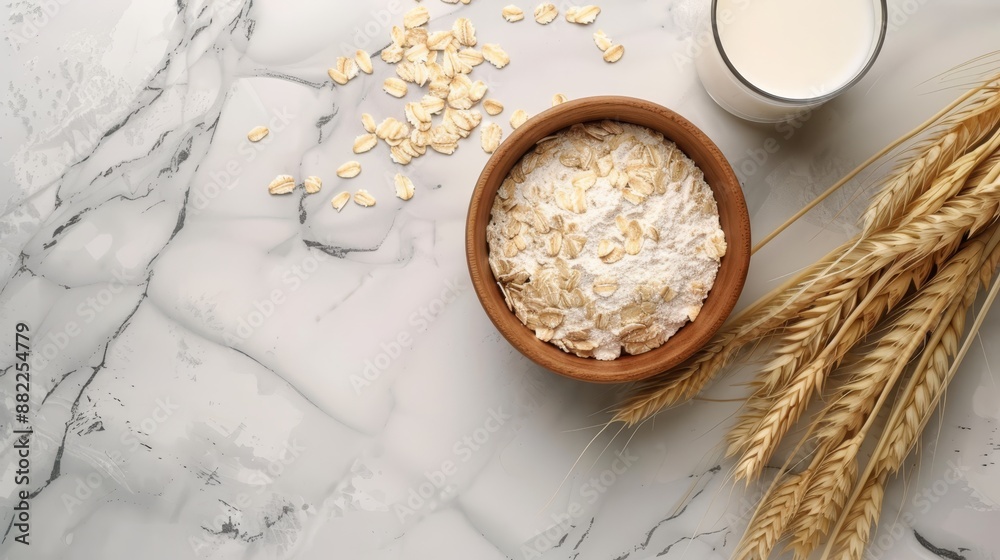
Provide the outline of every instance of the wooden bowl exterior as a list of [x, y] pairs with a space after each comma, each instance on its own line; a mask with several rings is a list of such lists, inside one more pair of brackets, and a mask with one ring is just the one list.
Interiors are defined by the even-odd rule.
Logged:
[[[653, 103], [631, 97], [601, 96], [573, 100], [544, 111], [517, 129], [501, 145], [486, 164], [474, 189], [466, 222], [466, 245], [467, 261], [473, 287], [487, 315], [507, 341], [534, 362], [558, 374], [589, 382], [610, 383], [634, 381], [662, 373], [679, 364], [708, 342], [732, 312], [744, 285], [749, 267], [751, 244], [750, 223], [745, 200], [739, 183], [730, 165], [716, 145], [699, 129], [675, 112]], [[722, 259], [716, 281], [697, 319], [683, 327], [659, 348], [635, 356], [623, 354], [615, 360], [607, 361], [578, 357], [540, 340], [509, 311], [489, 265], [486, 231], [494, 198], [500, 185], [515, 163], [541, 139], [576, 123], [606, 119], [636, 124], [658, 131], [675, 144], [701, 169], [718, 203], [721, 226], [726, 236], [728, 251]]]

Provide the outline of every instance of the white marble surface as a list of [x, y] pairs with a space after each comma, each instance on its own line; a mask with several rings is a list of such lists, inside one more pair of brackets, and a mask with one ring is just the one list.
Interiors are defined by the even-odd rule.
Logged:
[[[414, 0], [9, 1], [5, 3], [4, 92], [0, 236], [1, 395], [0, 520], [7, 531], [0, 557], [42, 559], [196, 558], [523, 559], [726, 558], [734, 547], [757, 489], [731, 486], [717, 446], [737, 403], [699, 402], [665, 413], [636, 433], [604, 434], [577, 461], [615, 399], [616, 387], [583, 385], [546, 373], [519, 355], [494, 331], [470, 289], [464, 265], [463, 226], [470, 189], [487, 157], [472, 139], [450, 158], [431, 153], [408, 168], [419, 192], [406, 204], [390, 195], [393, 167], [383, 146], [359, 158], [366, 170], [347, 184], [333, 173], [349, 156], [361, 112], [398, 115], [400, 103], [380, 90], [391, 69], [377, 60], [375, 73], [335, 89], [324, 72], [337, 55], [387, 45], [388, 28]], [[628, 94], [659, 102], [687, 116], [719, 143], [744, 182], [756, 236], [767, 232], [827, 184], [958, 95], [969, 76], [930, 79], [958, 63], [995, 49], [1000, 5], [990, 0], [892, 0], [893, 23], [883, 54], [864, 82], [793, 129], [740, 123], [713, 104], [700, 87], [689, 59], [702, 0], [606, 2], [597, 26], [628, 47], [620, 64], [603, 64], [586, 28], [502, 21], [499, 1], [475, 0], [468, 6], [425, 0], [436, 27], [464, 14], [477, 24], [480, 39], [503, 44], [513, 60], [507, 69], [476, 68], [508, 109], [543, 110], [552, 95]], [[996, 558], [1000, 553], [999, 390], [995, 378], [1000, 315], [993, 312], [907, 474], [891, 486], [873, 558]], [[776, 278], [815, 258], [853, 231], [857, 183], [840, 193], [755, 257], [745, 296], [757, 296]], [[12, 433], [14, 325], [30, 324], [33, 347], [31, 483], [18, 486]], [[321, 195], [270, 197], [263, 187], [279, 172], [327, 179]], [[16, 544], [10, 524], [17, 490], [30, 491], [30, 546]], [[332, 193], [363, 186], [380, 198], [375, 208], [329, 209]], [[251, 147], [244, 134], [262, 122], [272, 125], [271, 139]], [[770, 137], [780, 148], [763, 159], [760, 149]], [[738, 376], [723, 380], [715, 392], [732, 392]]]

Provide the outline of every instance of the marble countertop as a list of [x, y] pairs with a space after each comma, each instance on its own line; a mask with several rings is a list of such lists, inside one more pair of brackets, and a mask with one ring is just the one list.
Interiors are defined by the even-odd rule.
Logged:
[[[350, 181], [336, 179], [335, 168], [349, 159], [361, 112], [401, 116], [400, 102], [380, 90], [392, 70], [377, 59], [374, 72], [335, 88], [325, 73], [336, 56], [381, 48], [414, 0], [341, 1], [269, 0], [9, 1], [5, 4], [4, 91], [0, 236], [0, 395], [0, 489], [3, 559], [186, 558], [528, 559], [728, 558], [761, 488], [731, 485], [718, 443], [738, 404], [701, 401], [669, 411], [636, 431], [596, 436], [620, 389], [573, 382], [542, 370], [513, 350], [494, 330], [471, 290], [464, 262], [464, 218], [472, 186], [487, 158], [475, 136], [450, 157], [431, 153], [406, 167], [418, 193], [407, 203], [392, 196], [393, 165], [384, 146], [358, 157], [365, 171]], [[591, 42], [592, 28], [501, 20], [502, 1], [474, 0], [468, 5], [425, 0], [435, 26], [468, 16], [482, 41], [501, 43], [513, 60], [507, 68], [477, 67], [493, 96], [510, 110], [540, 112], [554, 95], [625, 94], [656, 101], [685, 115], [721, 145], [743, 183], [756, 237], [763, 236], [845, 172], [960, 94], [972, 77], [941, 72], [995, 49], [1000, 4], [984, 0], [892, 0], [886, 48], [868, 76], [849, 92], [803, 120], [779, 127], [741, 122], [714, 105], [698, 83], [690, 56], [698, 48], [697, 22], [704, 0], [608, 1], [596, 25], [627, 47], [621, 62], [606, 65]], [[1000, 516], [999, 347], [986, 342], [971, 352], [905, 476], [892, 482], [872, 558], [998, 558]], [[755, 257], [743, 302], [852, 234], [865, 178], [832, 197]], [[19, 321], [29, 326], [32, 343], [30, 482], [18, 482], [14, 440], [14, 331]], [[269, 197], [265, 185], [280, 173], [325, 178], [320, 195]], [[330, 209], [333, 193], [363, 187], [379, 197], [375, 208]], [[15, 542], [14, 515], [22, 489], [30, 493], [30, 546]], [[1000, 338], [1000, 314], [994, 312], [979, 334], [984, 342]], [[246, 132], [260, 123], [272, 128], [268, 140], [250, 145]]]

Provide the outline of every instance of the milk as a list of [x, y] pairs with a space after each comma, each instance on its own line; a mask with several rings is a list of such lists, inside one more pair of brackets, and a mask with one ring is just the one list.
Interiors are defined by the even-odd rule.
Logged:
[[715, 11], [717, 35], [698, 60], [698, 72], [712, 97], [727, 110], [751, 120], [768, 121], [779, 120], [823, 102], [814, 100], [839, 91], [859, 75], [875, 54], [880, 43], [884, 10], [880, 4], [871, 0], [716, 0]]

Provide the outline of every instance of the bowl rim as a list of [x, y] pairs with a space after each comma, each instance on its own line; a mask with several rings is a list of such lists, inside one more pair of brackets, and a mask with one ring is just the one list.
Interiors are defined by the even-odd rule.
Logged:
[[[696, 126], [674, 111], [650, 101], [626, 96], [591, 96], [568, 101], [541, 112], [516, 129], [490, 157], [480, 174], [473, 191], [466, 219], [466, 260], [473, 287], [480, 304], [495, 327], [511, 346], [537, 364], [557, 374], [579, 380], [600, 383], [615, 383], [641, 380], [667, 371], [687, 359], [710, 340], [733, 311], [744, 286], [748, 272], [751, 248], [749, 215], [741, 186], [730, 164], [716, 144]], [[721, 262], [715, 285], [706, 298], [703, 312], [711, 297], [716, 315], [702, 316], [688, 323], [657, 349], [634, 356], [623, 353], [618, 359], [604, 361], [576, 356], [537, 338], [507, 308], [488, 263], [489, 248], [485, 241], [486, 223], [477, 223], [477, 216], [483, 203], [491, 206], [499, 185], [516, 162], [542, 138], [569, 127], [575, 122], [588, 122], [603, 119], [627, 122], [657, 130], [674, 143], [704, 171], [710, 162], [719, 180], [708, 183], [720, 208], [720, 223], [723, 214], [719, 193], [723, 192], [727, 204], [737, 217], [725, 231], [728, 249]], [[661, 129], [626, 118], [620, 113], [626, 106], [632, 112], [644, 113], [663, 122], [670, 121], [681, 130], [680, 141]], [[728, 266], [733, 288], [724, 293], [715, 290], [724, 266]], [[686, 338], [685, 350], [677, 353], [669, 344], [685, 329], [696, 333]], [[583, 109], [597, 113], [594, 117], [562, 124], [568, 116]], [[519, 344], [518, 339], [524, 340], [525, 331], [537, 342], [525, 342], [533, 347], [530, 351]], [[701, 155], [696, 159], [682, 144], [697, 146]], [[515, 154], [514, 147], [523, 142], [529, 147]], [[488, 191], [489, 183], [498, 173], [502, 177]], [[703, 317], [710, 321], [697, 323]], [[697, 329], [687, 329], [697, 324]]]

